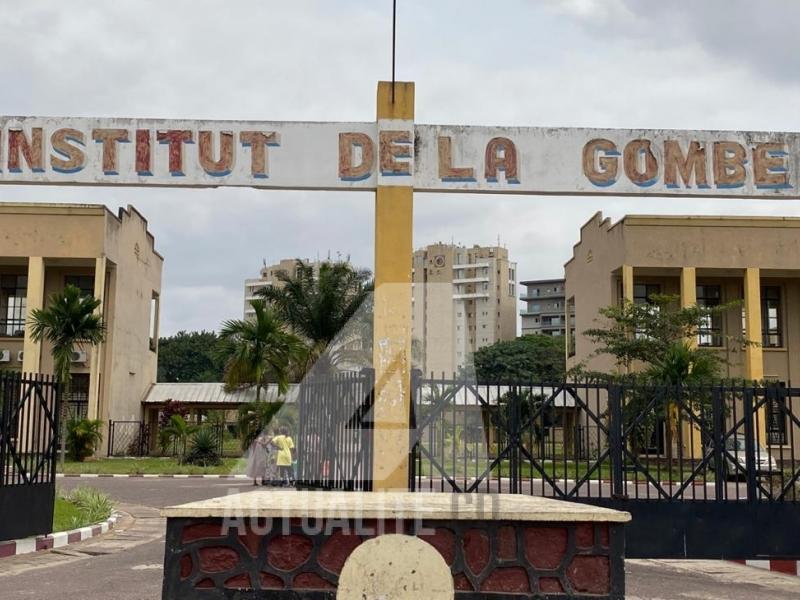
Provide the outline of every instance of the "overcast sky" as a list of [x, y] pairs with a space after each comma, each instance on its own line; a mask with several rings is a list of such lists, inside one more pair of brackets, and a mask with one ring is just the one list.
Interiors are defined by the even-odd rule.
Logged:
[[[491, 125], [705, 129], [800, 130], [800, 58], [791, 41], [800, 29], [800, 4], [789, 0], [673, 0], [667, 4], [650, 0], [498, 0], [494, 2], [399, 0], [397, 79], [416, 81], [416, 122]], [[376, 81], [390, 78], [391, 0], [242, 0], [228, 1], [73, 0], [69, 2], [0, 0], [0, 114], [276, 120], [373, 121]], [[162, 299], [162, 333], [218, 327], [222, 319], [241, 317], [244, 278], [256, 276], [263, 259], [348, 255], [360, 266], [372, 267], [373, 197], [368, 193], [277, 192], [242, 189], [197, 190], [13, 187], [2, 187], [2, 201], [52, 201], [104, 203], [113, 209], [132, 203], [147, 217], [165, 262]], [[584, 198], [418, 194], [415, 206], [415, 247], [438, 241], [507, 245], [522, 278], [560, 277], [582, 224], [598, 209], [615, 220], [627, 213], [799, 215], [798, 203], [775, 201]]]

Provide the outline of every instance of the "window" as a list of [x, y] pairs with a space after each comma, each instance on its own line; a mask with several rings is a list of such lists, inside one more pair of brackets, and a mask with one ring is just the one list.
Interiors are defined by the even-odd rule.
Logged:
[[89, 384], [89, 374], [85, 373], [80, 374], [76, 373], [71, 375], [71, 396], [69, 404], [69, 411], [70, 415], [80, 419], [85, 419], [88, 414]]
[[779, 286], [763, 286], [761, 290], [762, 335], [762, 347], [773, 348], [783, 347], [782, 332], [781, 301], [781, 291]]
[[[652, 305], [652, 296], [660, 294], [660, 284], [634, 284], [634, 304], [645, 304]], [[641, 338], [646, 337], [643, 331], [637, 331], [634, 334], [636, 338]], [[653, 313], [658, 310], [658, 306], [652, 306], [650, 310]]]
[[575, 356], [576, 350], [575, 329], [571, 327], [574, 323], [575, 301], [575, 297], [568, 298], [566, 305], [567, 307], [567, 325], [569, 334], [567, 344], [567, 353], [569, 357]]
[[[722, 331], [722, 315], [718, 314], [704, 316], [698, 331], [698, 345], [705, 347], [721, 347], [723, 344]], [[701, 307], [712, 308], [721, 305], [721, 287], [718, 285], [696, 285], [697, 306]]]
[[0, 336], [24, 337], [26, 313], [27, 275], [0, 275]]
[[634, 284], [634, 303], [639, 304], [652, 304], [652, 296], [660, 294], [660, 284]]
[[150, 308], [149, 337], [149, 346], [150, 350], [155, 352], [157, 350], [158, 338], [159, 306], [159, 297], [157, 293], [153, 292], [151, 297]]
[[94, 276], [90, 275], [69, 275], [64, 277], [64, 283], [65, 287], [68, 285], [72, 285], [78, 288], [81, 292], [82, 296], [94, 296]]
[[767, 429], [768, 445], [787, 445], [787, 410], [785, 397], [771, 398], [766, 405]]

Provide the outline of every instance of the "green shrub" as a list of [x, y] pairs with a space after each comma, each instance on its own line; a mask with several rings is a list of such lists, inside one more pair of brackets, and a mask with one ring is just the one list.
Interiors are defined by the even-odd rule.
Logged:
[[78, 515], [71, 516], [71, 522], [68, 528], [76, 528], [104, 521], [110, 517], [114, 508], [113, 503], [108, 495], [101, 491], [93, 488], [85, 487], [79, 487], [62, 496], [64, 500], [74, 506], [78, 510]]
[[184, 460], [184, 463], [204, 467], [217, 466], [223, 463], [219, 454], [219, 440], [215, 431], [210, 427], [201, 427], [191, 438], [189, 451]]
[[103, 422], [100, 420], [80, 419], [72, 418], [67, 422], [67, 435], [66, 444], [69, 455], [74, 460], [81, 462], [94, 454], [103, 438], [102, 433]]
[[198, 426], [188, 424], [183, 417], [177, 414], [173, 414], [170, 418], [169, 425], [161, 429], [159, 434], [160, 442], [162, 449], [168, 448], [171, 444], [175, 455], [179, 456], [181, 462], [186, 454], [188, 439], [198, 431]]

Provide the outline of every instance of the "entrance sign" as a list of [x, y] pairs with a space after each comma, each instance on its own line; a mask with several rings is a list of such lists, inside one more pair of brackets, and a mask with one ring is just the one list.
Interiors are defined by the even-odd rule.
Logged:
[[261, 188], [375, 191], [380, 186], [413, 187], [416, 191], [578, 195], [637, 195], [766, 198], [800, 198], [796, 180], [800, 167], [800, 133], [649, 130], [415, 125], [412, 120], [392, 118], [370, 123], [267, 122], [29, 117], [0, 117], [0, 183], [165, 186], [188, 187], [244, 186]]

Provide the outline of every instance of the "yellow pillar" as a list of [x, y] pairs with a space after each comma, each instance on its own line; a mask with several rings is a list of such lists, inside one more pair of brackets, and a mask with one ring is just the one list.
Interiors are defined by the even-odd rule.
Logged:
[[[689, 308], [697, 305], [696, 282], [696, 267], [682, 267], [680, 277], [680, 296], [681, 308]], [[696, 347], [697, 340], [693, 336], [689, 342]]]
[[634, 284], [633, 265], [622, 265], [622, 277], [623, 299], [629, 302], [633, 302], [634, 298]]
[[[697, 304], [696, 281], [696, 267], [682, 267], [680, 277], [680, 302], [681, 308], [691, 308]], [[700, 429], [695, 422], [691, 421], [686, 417], [682, 423], [682, 431], [684, 451], [688, 451], [691, 458], [702, 458], [703, 454], [702, 445], [702, 437]], [[696, 348], [698, 343], [697, 336], [691, 336], [685, 341], [691, 348]]]
[[[745, 268], [744, 281], [745, 335], [747, 342], [745, 353], [745, 378], [756, 381], [761, 381], [764, 377], [762, 338], [761, 298], [760, 281], [760, 269], [755, 267]], [[762, 406], [757, 412], [754, 425], [758, 441], [766, 447], [767, 443], [766, 422], [766, 407]]]
[[394, 96], [391, 82], [379, 82], [377, 93], [377, 114], [379, 129], [379, 157], [375, 212], [375, 279], [373, 364], [375, 371], [374, 444], [373, 477], [375, 490], [408, 489], [408, 473], [412, 304], [411, 300], [413, 212], [413, 153], [414, 83], [395, 83]]
[[23, 358], [22, 371], [30, 373], [41, 372], [41, 344], [34, 341], [31, 335], [30, 317], [33, 310], [42, 309], [44, 305], [44, 293], [45, 273], [43, 257], [30, 257], [28, 264], [28, 274], [26, 298], [26, 323], [23, 347]]
[[760, 289], [760, 268], [746, 268], [744, 278], [745, 337], [747, 341], [753, 343], [746, 346], [745, 357], [745, 378], [760, 381], [764, 377], [763, 362], [761, 304]]
[[[98, 419], [100, 414], [100, 396], [101, 380], [100, 375], [102, 362], [103, 348], [102, 343], [91, 348], [90, 371], [89, 380], [88, 419]], [[95, 312], [103, 315], [105, 300], [106, 265], [107, 261], [106, 257], [98, 257], [96, 261], [94, 277], [94, 289], [93, 293], [94, 297], [102, 301]]]

